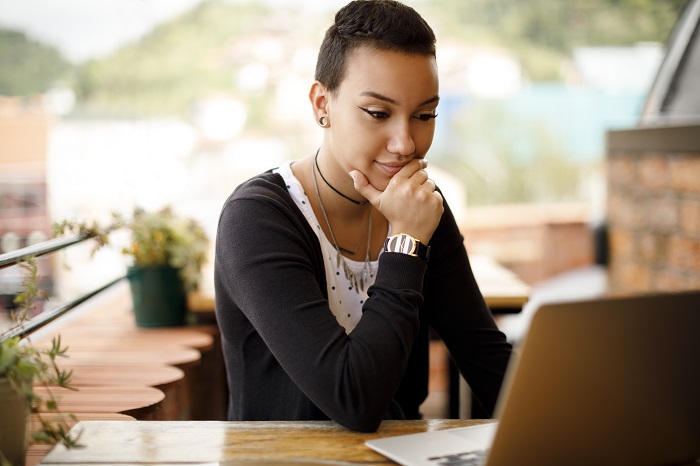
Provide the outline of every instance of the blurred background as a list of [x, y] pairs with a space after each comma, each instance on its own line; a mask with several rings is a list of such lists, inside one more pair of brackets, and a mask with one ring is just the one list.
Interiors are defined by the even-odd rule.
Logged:
[[[314, 151], [322, 138], [306, 97], [312, 80], [318, 46], [336, 11], [345, 1], [275, 0], [0, 0], [0, 254], [49, 239], [53, 222], [64, 220], [108, 220], [112, 212], [128, 213], [137, 205], [151, 210], [170, 204], [179, 213], [198, 219], [213, 239], [221, 205], [238, 183], [258, 173]], [[532, 285], [574, 268], [602, 262], [592, 233], [606, 225], [605, 131], [635, 127], [664, 54], [667, 41], [688, 0], [405, 0], [426, 18], [437, 34], [441, 100], [434, 145], [430, 152], [431, 176], [438, 181], [461, 224], [469, 251], [488, 254]], [[123, 259], [117, 251], [101, 250], [91, 259], [88, 245], [60, 252], [55, 259], [41, 259], [43, 284], [57, 300], [95, 287], [124, 272]], [[11, 307], [11, 297], [19, 286], [19, 273], [13, 267], [0, 270], [0, 306]], [[89, 260], [90, 268], [75, 265]]]

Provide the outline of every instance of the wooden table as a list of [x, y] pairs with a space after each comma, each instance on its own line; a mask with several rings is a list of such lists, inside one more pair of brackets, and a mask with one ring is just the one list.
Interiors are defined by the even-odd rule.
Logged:
[[67, 450], [59, 445], [45, 457], [41, 465], [100, 464], [144, 464], [159, 465], [181, 463], [204, 465], [225, 461], [227, 465], [268, 464], [360, 464], [366, 466], [396, 464], [364, 445], [364, 441], [368, 439], [478, 424], [486, 421], [454, 420], [425, 420], [421, 421], [384, 421], [377, 432], [368, 434], [352, 432], [330, 421], [239, 422], [199, 421], [164, 422], [160, 421], [82, 421], [74, 427], [81, 430], [80, 442], [85, 448]]
[[522, 310], [522, 306], [528, 301], [530, 293], [530, 286], [524, 282], [513, 272], [503, 266], [490, 256], [482, 255], [471, 255], [470, 260], [473, 272], [485, 301], [494, 314], [518, 313]]
[[[32, 413], [30, 423], [30, 431], [33, 432], [39, 429], [41, 424], [39, 416], [46, 421], [55, 422], [61, 420], [70, 428], [80, 421], [87, 420], [108, 420], [135, 421], [133, 417], [124, 414], [108, 413], [71, 413], [71, 416], [66, 415], [62, 416], [56, 413], [42, 413], [41, 415]], [[41, 461], [53, 447], [46, 444], [38, 444], [31, 440], [25, 461], [25, 466], [34, 466], [40, 463]]]

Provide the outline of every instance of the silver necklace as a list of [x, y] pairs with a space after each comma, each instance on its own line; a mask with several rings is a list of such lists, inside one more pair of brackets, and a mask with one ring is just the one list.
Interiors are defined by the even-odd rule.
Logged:
[[[354, 250], [350, 250], [338, 245], [339, 249], [351, 255], [355, 255], [359, 249], [361, 243], [365, 233], [371, 233], [370, 225], [371, 219], [371, 209], [369, 209], [369, 213], [365, 222], [362, 235], [359, 237]], [[318, 201], [322, 204], [320, 200]], [[323, 213], [323, 207], [322, 210]], [[330, 231], [330, 225], [329, 228]]]
[[[320, 195], [316, 173], [315, 164], [312, 164], [312, 175], [315, 191], [318, 199], [321, 212], [327, 226], [337, 254], [336, 268], [342, 266], [345, 276], [350, 282], [358, 294], [360, 290], [364, 291], [364, 285], [370, 270], [370, 256], [371, 234], [371, 207], [367, 224], [367, 248], [364, 266], [359, 278], [352, 272], [346, 262], [344, 257], [341, 253], [341, 248], [339, 247], [331, 227]], [[342, 249], [349, 253], [351, 252], [344, 249]]]

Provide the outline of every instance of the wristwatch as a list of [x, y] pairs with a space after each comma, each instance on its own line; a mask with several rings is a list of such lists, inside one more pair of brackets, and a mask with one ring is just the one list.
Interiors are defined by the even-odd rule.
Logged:
[[420, 258], [425, 261], [428, 261], [430, 254], [430, 247], [422, 243], [417, 239], [405, 234], [397, 234], [387, 238], [385, 244], [385, 251], [401, 253]]

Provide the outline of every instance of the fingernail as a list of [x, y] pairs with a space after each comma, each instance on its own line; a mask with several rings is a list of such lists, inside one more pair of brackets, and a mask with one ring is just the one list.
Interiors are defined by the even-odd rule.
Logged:
[[349, 173], [349, 176], [354, 180], [352, 181], [356, 182], [356, 176], [354, 171], [353, 171]]

